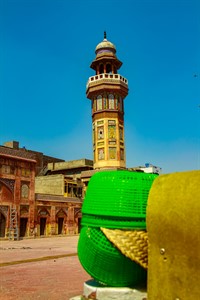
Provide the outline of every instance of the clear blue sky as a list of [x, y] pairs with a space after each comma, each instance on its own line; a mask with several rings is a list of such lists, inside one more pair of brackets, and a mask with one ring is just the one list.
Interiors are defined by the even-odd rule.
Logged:
[[107, 30], [107, 38], [116, 45], [118, 58], [124, 63], [118, 72], [129, 80], [129, 94], [125, 100], [125, 132], [127, 167], [132, 167], [149, 163], [162, 167], [164, 173], [196, 169], [200, 169], [200, 97], [200, 0], [65, 0], [15, 0], [0, 0], [0, 112], [0, 144], [10, 140], [18, 140], [21, 147], [43, 152], [44, 154], [68, 160], [83, 158], [92, 159], [91, 111], [90, 102], [85, 96], [86, 81], [95, 73], [89, 66], [95, 55], [94, 51], [97, 44], [103, 40], [103, 31]]

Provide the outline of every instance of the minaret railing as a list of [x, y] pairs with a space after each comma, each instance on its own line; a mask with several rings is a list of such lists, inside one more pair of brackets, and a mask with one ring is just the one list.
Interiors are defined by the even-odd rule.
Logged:
[[104, 80], [104, 81], [107, 80], [114, 82], [119, 82], [119, 81], [126, 85], [128, 85], [128, 80], [124, 77], [119, 74], [113, 74], [103, 73], [101, 74], [100, 74], [89, 77], [86, 87], [88, 88], [89, 84], [94, 82]]

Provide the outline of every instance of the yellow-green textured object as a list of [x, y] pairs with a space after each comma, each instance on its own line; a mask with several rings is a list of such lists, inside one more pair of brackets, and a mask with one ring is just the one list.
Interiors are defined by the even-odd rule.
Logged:
[[200, 299], [200, 171], [190, 171], [159, 176], [154, 182], [149, 194], [147, 209], [147, 228], [149, 241], [148, 274], [148, 300], [189, 300]]

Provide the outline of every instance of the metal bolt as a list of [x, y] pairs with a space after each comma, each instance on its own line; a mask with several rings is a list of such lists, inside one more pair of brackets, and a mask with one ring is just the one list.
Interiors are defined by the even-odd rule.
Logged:
[[[165, 254], [165, 249], [163, 248], [160, 249], [160, 254], [163, 255]], [[177, 300], [179, 299], [174, 299]]]

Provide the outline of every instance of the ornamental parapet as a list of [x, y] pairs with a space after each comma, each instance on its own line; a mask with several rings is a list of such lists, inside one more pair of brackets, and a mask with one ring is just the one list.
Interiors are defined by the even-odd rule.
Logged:
[[110, 74], [104, 73], [102, 74], [96, 75], [89, 77], [89, 79], [86, 86], [86, 90], [90, 87], [94, 85], [102, 83], [106, 83], [119, 84], [125, 86], [127, 89], [128, 87], [128, 80], [119, 74]]

